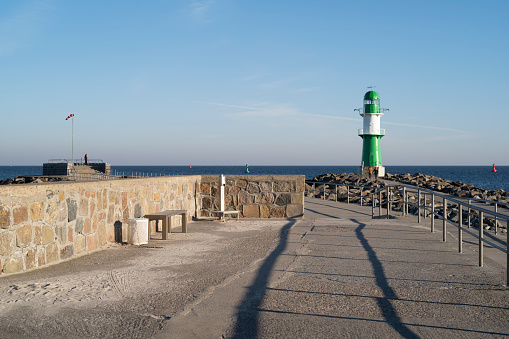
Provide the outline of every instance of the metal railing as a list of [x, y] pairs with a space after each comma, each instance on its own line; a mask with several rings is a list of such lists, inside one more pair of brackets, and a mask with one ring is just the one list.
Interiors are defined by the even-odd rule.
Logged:
[[[481, 203], [489, 205], [494, 207], [494, 212], [498, 212], [499, 211], [499, 207], [503, 207], [504, 208], [509, 209], [509, 203], [500, 202], [493, 200], [489, 200], [473, 198], [459, 197], [453, 197], [456, 199], [468, 200], [468, 204], [477, 203]], [[494, 217], [495, 223], [495, 234], [498, 234], [498, 218], [495, 214], [495, 219]]]
[[[368, 202], [371, 191], [377, 190], [378, 187], [367, 186], [346, 184], [330, 183], [310, 181], [305, 181], [306, 184], [311, 186], [311, 188], [306, 188], [306, 192], [312, 192], [315, 196], [321, 194], [321, 199], [326, 200], [332, 194], [336, 195], [334, 201], [346, 201], [348, 205], [351, 202], [358, 203], [363, 207], [367, 201]], [[343, 191], [338, 191], [338, 187], [346, 187], [346, 193]], [[334, 187], [334, 190], [330, 189], [330, 185]]]
[[[509, 215], [500, 213], [498, 207], [503, 206], [509, 208], [509, 204], [490, 200], [454, 197], [427, 189], [400, 183], [396, 186], [375, 187], [310, 181], [306, 181], [306, 193], [311, 192], [314, 197], [318, 195], [323, 199], [351, 202], [353, 200], [363, 206], [371, 200], [372, 218], [375, 218], [375, 210], [378, 209], [378, 217], [391, 218], [391, 212], [398, 211], [403, 216], [408, 216], [412, 206], [417, 214], [418, 223], [430, 216], [430, 231], [435, 233], [435, 219], [442, 220], [442, 241], [447, 242], [447, 225], [452, 225], [458, 229], [458, 252], [463, 252], [463, 233], [465, 232], [478, 240], [479, 266], [484, 266], [484, 243], [489, 244], [494, 248], [507, 254], [506, 275], [506, 288], [509, 284]], [[495, 234], [498, 234], [498, 222], [504, 222], [506, 226], [506, 244], [505, 248], [485, 238], [485, 226], [491, 222], [495, 228]], [[472, 202], [491, 204], [495, 207], [495, 211], [474, 204]], [[346, 197], [344, 192], [338, 193], [338, 186], [347, 186]], [[478, 228], [477, 232], [473, 231], [474, 226]], [[334, 198], [330, 199], [331, 194], [335, 194]], [[383, 215], [382, 209], [386, 210]], [[366, 196], [364, 192], [369, 192]], [[337, 198], [341, 195], [341, 199]]]
[[71, 173], [67, 176], [70, 180], [79, 181], [92, 181], [107, 180], [111, 180], [122, 179], [121, 177], [113, 175], [109, 175], [101, 173], [79, 173], [74, 170], [71, 170]]
[[[48, 163], [72, 163], [72, 160], [70, 159], [50, 159], [49, 158]], [[105, 162], [101, 159], [87, 159], [87, 163], [90, 164], [103, 163]], [[78, 165], [79, 164], [84, 164], [84, 159], [82, 158], [80, 159], [74, 159], [74, 164]]]
[[[381, 135], [385, 135], [385, 129], [379, 129], [379, 133], [372, 133], [368, 130], [367, 129], [366, 134], [372, 134]], [[358, 129], [358, 135], [364, 135], [364, 129]]]
[[[506, 275], [506, 287], [509, 283], [509, 215], [499, 213], [497, 206], [495, 211], [471, 204], [472, 200], [495, 203], [492, 201], [470, 198], [466, 203], [463, 199], [440, 193], [428, 189], [402, 184], [396, 186], [387, 186], [374, 191], [372, 197], [372, 218], [375, 218], [375, 210], [378, 204], [379, 216], [382, 216], [382, 209], [385, 204], [388, 219], [392, 210], [400, 210], [403, 217], [408, 215], [410, 206], [414, 207], [417, 214], [417, 222], [421, 223], [422, 218], [430, 217], [430, 232], [435, 233], [435, 219], [442, 220], [442, 241], [447, 242], [447, 224], [452, 225], [458, 229], [458, 252], [463, 253], [463, 232], [469, 234], [478, 240], [479, 266], [482, 267], [484, 263], [484, 243], [488, 244], [507, 254]], [[487, 239], [484, 234], [485, 226], [491, 219], [498, 234], [498, 220], [505, 222], [507, 239], [505, 248]], [[469, 229], [473, 227], [478, 227], [477, 234]], [[498, 202], [495, 206], [502, 204]], [[396, 204], [399, 208], [395, 209]]]
[[70, 173], [67, 177], [71, 180], [80, 181], [86, 181], [109, 180], [125, 179], [140, 178], [155, 177], [170, 176], [170, 174], [163, 173], [143, 172], [119, 172], [115, 170], [112, 174], [108, 175], [103, 173], [79, 173], [73, 168]]
[[171, 176], [171, 174], [169, 173], [149, 172], [120, 172], [116, 170], [113, 171], [113, 176], [117, 176], [121, 178], [135, 178], [154, 177]]

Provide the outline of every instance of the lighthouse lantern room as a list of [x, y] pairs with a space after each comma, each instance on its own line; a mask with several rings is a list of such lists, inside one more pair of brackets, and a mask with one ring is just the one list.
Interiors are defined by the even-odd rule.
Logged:
[[380, 140], [385, 134], [385, 130], [380, 128], [380, 119], [384, 112], [389, 110], [388, 109], [380, 108], [380, 99], [377, 92], [370, 90], [364, 96], [364, 103], [362, 108], [356, 109], [363, 118], [363, 128], [358, 130], [358, 135], [363, 139], [363, 143], [361, 167], [361, 174], [368, 176], [381, 177], [385, 175], [385, 169], [382, 165], [382, 162], [380, 150]]

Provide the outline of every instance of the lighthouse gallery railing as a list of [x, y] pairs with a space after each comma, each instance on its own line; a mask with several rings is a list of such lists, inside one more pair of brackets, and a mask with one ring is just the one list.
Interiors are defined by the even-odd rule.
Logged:
[[[385, 135], [385, 129], [379, 129], [379, 133], [371, 133], [368, 131], [366, 131], [366, 134], [372, 134], [381, 135]], [[364, 134], [364, 129], [358, 129], [358, 135], [364, 135], [365, 133]]]

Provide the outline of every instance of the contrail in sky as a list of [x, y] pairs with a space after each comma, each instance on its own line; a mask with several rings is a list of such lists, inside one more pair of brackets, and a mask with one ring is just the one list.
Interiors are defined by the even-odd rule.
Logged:
[[[392, 125], [404, 126], [422, 128], [440, 130], [457, 132], [462, 133], [467, 133], [469, 132], [444, 127], [440, 127], [423, 125], [408, 124], [402, 123], [397, 123], [393, 122], [383, 121], [383, 124]], [[333, 116], [314, 114], [306, 114], [304, 115], [312, 116], [328, 118], [342, 120], [358, 121], [362, 121], [362, 119], [348, 118], [347, 117]]]
[[[423, 125], [419, 125], [402, 123], [397, 123], [393, 122], [383, 121], [383, 124], [390, 125], [404, 126], [411, 127], [430, 129], [455, 132], [462, 133], [468, 133], [468, 132], [450, 128]], [[267, 110], [267, 108], [253, 107], [235, 105], [216, 103], [206, 102], [206, 104], [225, 107], [236, 108], [251, 110]], [[363, 119], [345, 117], [324, 115], [317, 114], [301, 113], [304, 115], [318, 117], [333, 119], [355, 121], [359, 122]]]

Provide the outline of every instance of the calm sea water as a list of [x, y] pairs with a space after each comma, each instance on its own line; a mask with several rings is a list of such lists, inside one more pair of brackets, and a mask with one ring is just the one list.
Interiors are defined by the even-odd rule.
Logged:
[[[509, 191], [509, 166], [499, 166], [497, 173], [491, 173], [491, 166], [386, 166], [386, 173], [397, 174], [408, 173], [412, 174], [419, 173], [431, 175], [454, 181], [459, 181], [485, 189], [493, 190], [499, 188]], [[225, 174], [236, 175], [245, 173], [245, 166], [194, 166], [191, 168], [188, 166], [112, 166], [112, 171], [129, 173], [138, 172], [179, 175], [204, 174], [210, 174], [214, 175]], [[296, 174], [305, 175], [307, 180], [313, 179], [317, 175], [328, 173], [357, 173], [359, 166], [253, 166], [249, 166], [250, 174], [256, 175], [275, 174], [273, 175], [292, 174]], [[0, 166], [0, 180], [7, 178], [26, 175], [42, 175], [42, 166]]]

